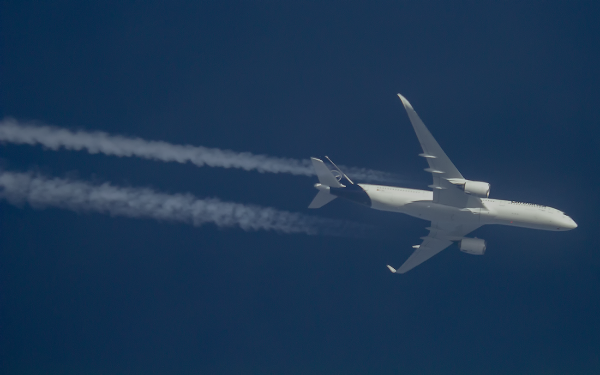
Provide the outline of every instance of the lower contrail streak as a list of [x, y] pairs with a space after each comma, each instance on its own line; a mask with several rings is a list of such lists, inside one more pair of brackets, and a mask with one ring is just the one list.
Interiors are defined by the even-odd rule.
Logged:
[[[0, 142], [34, 145], [38, 144], [53, 150], [64, 148], [70, 150], [84, 150], [92, 154], [99, 153], [122, 157], [137, 157], [167, 162], [192, 163], [198, 166], [233, 168], [262, 172], [312, 176], [314, 172], [309, 160], [301, 160], [260, 155], [250, 153], [187, 145], [176, 145], [161, 141], [150, 141], [138, 138], [132, 138], [100, 132], [74, 131], [43, 125], [23, 124], [9, 118], [0, 122]], [[344, 167], [344, 172], [359, 181], [377, 181], [381, 182], [399, 180], [394, 175], [389, 173], [361, 168]]]
[[0, 171], [0, 198], [16, 206], [27, 203], [34, 208], [56, 207], [81, 212], [96, 212], [119, 216], [138, 218], [148, 218], [186, 223], [196, 226], [212, 223], [219, 227], [238, 227], [246, 231], [270, 230], [282, 233], [301, 233], [311, 235], [324, 235], [362, 237], [367, 227], [361, 224], [316, 217], [264, 207], [222, 201], [218, 199], [199, 199], [190, 194], [165, 194], [146, 188], [117, 187], [108, 183], [96, 185], [80, 181], [56, 178], [48, 178], [32, 173], [19, 173]]

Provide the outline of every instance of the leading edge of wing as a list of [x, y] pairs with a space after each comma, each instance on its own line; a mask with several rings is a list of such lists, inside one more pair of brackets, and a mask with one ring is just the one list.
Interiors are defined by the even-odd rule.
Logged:
[[481, 226], [479, 223], [475, 224], [461, 224], [438, 222], [431, 222], [431, 226], [427, 228], [430, 232], [428, 236], [423, 238], [423, 241], [408, 259], [397, 270], [388, 265], [391, 272], [403, 274], [419, 265], [437, 254], [451, 245], [455, 241], [462, 239], [463, 237]]
[[419, 265], [437, 254], [446, 248], [450, 246], [453, 242], [449, 240], [431, 239], [427, 239], [419, 248], [415, 250], [411, 256], [403, 263], [401, 267], [395, 270], [390, 266], [388, 264], [388, 268], [393, 272], [403, 274]]
[[435, 139], [417, 114], [408, 100], [400, 94], [398, 92], [398, 96], [402, 102], [417, 136], [423, 150], [423, 154], [430, 166], [430, 172], [437, 174], [446, 178], [452, 178], [463, 179], [463, 177]]

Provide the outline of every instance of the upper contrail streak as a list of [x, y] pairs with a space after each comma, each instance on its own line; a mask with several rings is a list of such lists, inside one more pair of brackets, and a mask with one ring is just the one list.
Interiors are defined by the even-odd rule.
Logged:
[[[204, 166], [228, 168], [237, 168], [252, 171], [312, 176], [314, 172], [309, 160], [301, 160], [253, 154], [249, 152], [239, 152], [199, 146], [183, 145], [176, 145], [161, 141], [151, 141], [138, 138], [132, 138], [100, 132], [75, 131], [43, 125], [22, 124], [11, 118], [0, 121], [0, 142], [34, 145], [38, 144], [56, 151], [62, 147], [69, 150], [84, 150], [92, 154], [99, 153], [122, 157], [136, 157], [167, 162], [192, 163], [200, 167]], [[397, 180], [393, 174], [361, 168], [352, 168], [344, 167], [344, 172], [358, 180], [383, 182]]]
[[322, 218], [265, 207], [222, 201], [218, 199], [199, 199], [190, 194], [165, 194], [146, 188], [117, 187], [108, 183], [95, 185], [80, 181], [56, 178], [49, 178], [31, 173], [20, 173], [0, 171], [0, 198], [14, 205], [26, 203], [35, 208], [55, 207], [81, 212], [96, 212], [119, 216], [138, 218], [149, 218], [187, 223], [196, 226], [212, 223], [219, 227], [238, 227], [246, 231], [270, 230], [282, 233], [298, 233], [312, 235], [326, 235], [352, 237], [363, 237], [366, 233], [367, 226], [361, 224], [332, 219]]

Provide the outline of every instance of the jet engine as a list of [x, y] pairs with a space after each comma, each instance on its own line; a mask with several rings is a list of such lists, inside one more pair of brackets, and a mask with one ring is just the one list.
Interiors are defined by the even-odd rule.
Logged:
[[463, 238], [460, 242], [460, 250], [466, 253], [474, 255], [484, 255], [486, 248], [486, 241], [482, 239], [474, 238]]
[[465, 193], [478, 197], [485, 198], [489, 198], [490, 188], [490, 184], [486, 182], [476, 181], [465, 180], [464, 184], [458, 185], [463, 189]]

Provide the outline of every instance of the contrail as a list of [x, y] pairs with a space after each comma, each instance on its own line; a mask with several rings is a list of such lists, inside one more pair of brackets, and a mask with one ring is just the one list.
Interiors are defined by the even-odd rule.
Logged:
[[[275, 173], [286, 173], [295, 175], [314, 176], [314, 172], [310, 161], [253, 154], [249, 152], [239, 152], [199, 146], [183, 145], [176, 145], [161, 141], [152, 141], [109, 134], [104, 132], [70, 131], [66, 129], [42, 125], [28, 124], [22, 124], [11, 118], [0, 121], [0, 142], [34, 145], [39, 144], [52, 150], [56, 150], [62, 147], [69, 150], [84, 150], [92, 154], [99, 153], [122, 157], [136, 157], [167, 162], [191, 163], [200, 167], [204, 166], [228, 168], [236, 168], [252, 171]], [[342, 167], [347, 174], [360, 181], [384, 182], [397, 181], [398, 177], [389, 173], [362, 168]]]
[[333, 219], [321, 218], [265, 207], [221, 201], [215, 198], [199, 199], [190, 194], [169, 194], [157, 192], [148, 188], [119, 187], [106, 183], [95, 185], [86, 182], [56, 178], [47, 178], [38, 174], [0, 171], [0, 198], [16, 206], [27, 203], [34, 208], [56, 207], [79, 212], [96, 212], [135, 218], [148, 218], [186, 223], [196, 226], [212, 223], [219, 227], [238, 227], [246, 231], [270, 230], [282, 233], [301, 233], [309, 235], [326, 235], [350, 237], [364, 237], [369, 226]]

